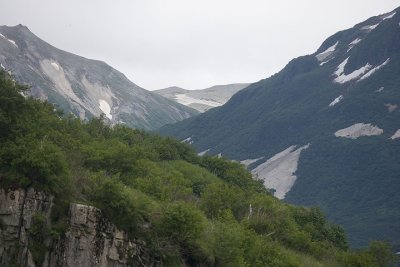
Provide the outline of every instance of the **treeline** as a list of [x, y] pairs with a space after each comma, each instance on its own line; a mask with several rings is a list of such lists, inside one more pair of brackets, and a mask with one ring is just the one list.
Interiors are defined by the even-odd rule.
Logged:
[[[56, 203], [52, 213], [53, 226], [52, 239], [64, 234], [69, 203], [74, 202], [86, 203], [100, 208], [109, 219], [135, 239], [143, 240], [154, 261], [158, 261], [167, 266], [262, 266], [387, 266], [395, 260], [388, 243], [374, 241], [367, 250], [360, 251], [349, 251], [344, 231], [339, 226], [330, 224], [317, 208], [301, 208], [282, 203], [267, 192], [260, 181], [253, 180], [249, 172], [240, 164], [213, 157], [199, 157], [191, 147], [169, 138], [164, 138], [120, 125], [109, 128], [100, 117], [85, 123], [70, 115], [65, 115], [58, 111], [51, 104], [23, 96], [28, 88], [15, 83], [6, 73], [0, 72], [0, 185], [4, 188], [32, 187], [54, 194]], [[39, 263], [42, 258], [43, 248], [33, 249], [35, 260]]]

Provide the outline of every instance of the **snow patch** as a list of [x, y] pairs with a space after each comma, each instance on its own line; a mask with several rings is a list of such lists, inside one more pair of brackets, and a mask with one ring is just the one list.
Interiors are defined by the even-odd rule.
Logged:
[[397, 104], [393, 104], [387, 103], [389, 104], [385, 104], [385, 107], [387, 107], [389, 113], [391, 113], [397, 109], [398, 107], [398, 105]]
[[372, 66], [368, 63], [364, 66], [356, 70], [349, 74], [344, 74], [344, 68], [347, 63], [349, 58], [348, 58], [342, 62], [337, 68], [334, 74], [334, 75], [338, 76], [334, 79], [334, 82], [342, 84], [358, 78], [364, 74], [371, 69]]
[[3, 66], [4, 65], [0, 63], [1, 68], [4, 70], [5, 70], [7, 69]]
[[195, 104], [201, 104], [210, 106], [214, 107], [221, 106], [222, 104], [222, 103], [210, 100], [202, 99], [198, 99], [191, 97], [186, 94], [176, 94], [175, 97], [176, 101], [181, 104], [186, 105]]
[[111, 108], [107, 101], [102, 99], [100, 99], [99, 102], [99, 107], [103, 112], [106, 116], [108, 118], [111, 120], [112, 120], [112, 116], [110, 112], [111, 112]]
[[59, 65], [55, 62], [51, 62], [51, 64], [58, 72], [60, 69]]
[[222, 153], [219, 153], [217, 156], [217, 158], [222, 158]]
[[358, 78], [371, 69], [372, 66], [368, 63], [366, 65], [358, 69], [347, 75], [345, 74], [339, 75], [341, 76], [336, 77], [334, 81], [337, 83], [341, 83], [342, 84]]
[[329, 62], [336, 57], [333, 57], [331, 58], [326, 61], [320, 63], [320, 66], [322, 66]]
[[379, 23], [377, 24], [364, 26], [360, 29], [362, 30], [366, 30], [365, 31], [369, 32], [376, 28], [379, 24]]
[[379, 65], [371, 69], [360, 78], [359, 80], [361, 80], [365, 79], [369, 77], [374, 73], [384, 66], [388, 63], [389, 63], [390, 59], [389, 57], [386, 61]]
[[17, 48], [18, 48], [18, 46], [14, 40], [8, 39], [7, 40]]
[[259, 160], [260, 160], [264, 157], [259, 157], [261, 158], [252, 159], [248, 159], [240, 161], [240, 163], [246, 166], [247, 167], [252, 164], [258, 161]]
[[358, 38], [356, 38], [356, 39], [352, 41], [352, 42], [348, 45], [353, 46], [359, 43], [362, 39]]
[[[114, 116], [113, 114], [114, 122], [118, 121], [117, 120], [118, 114], [117, 110], [118, 106], [118, 99], [114, 95], [109, 85], [104, 85], [94, 81], [89, 81], [86, 76], [82, 76], [81, 83], [84, 87], [86, 89], [84, 90], [88, 97], [84, 99], [85, 103], [85, 107], [89, 109], [93, 115], [99, 116], [102, 112], [103, 113], [107, 114], [99, 108], [99, 103], [100, 98], [110, 104], [111, 108], [110, 110], [113, 110]], [[134, 110], [128, 112], [138, 114], [134, 112], [140, 112], [140, 108], [139, 106]], [[60, 66], [61, 71], [63, 66]]]
[[17, 48], [18, 48], [18, 46], [15, 41], [7, 38], [2, 34], [0, 32], [0, 37], [1, 37], [7, 40], [13, 45]]
[[349, 59], [349, 57], [347, 58], [340, 64], [339, 65], [336, 69], [336, 72], [335, 70], [334, 75], [339, 76], [344, 73], [344, 69]]
[[207, 149], [203, 151], [199, 153], [198, 152], [198, 156], [204, 156], [206, 154], [208, 154], [206, 153], [210, 151], [210, 149]]
[[381, 87], [375, 91], [378, 92], [379, 92], [379, 93], [383, 91], [384, 89], [384, 87]]
[[365, 136], [373, 136], [380, 135], [383, 133], [383, 129], [380, 129], [379, 127], [368, 124], [361, 123], [357, 123], [351, 126], [337, 131], [335, 134], [336, 137], [341, 137], [353, 139], [357, 139], [358, 137]]
[[339, 42], [337, 41], [335, 44], [328, 48], [324, 51], [316, 55], [317, 60], [321, 62], [322, 61], [323, 61], [328, 57], [335, 51], [336, 47], [337, 46]]
[[189, 137], [185, 139], [180, 142], [183, 143], [193, 144], [194, 141], [193, 141], [191, 137]]
[[341, 94], [340, 96], [334, 99], [329, 105], [329, 107], [332, 107], [338, 103], [343, 99], [343, 97]]
[[400, 138], [400, 129], [399, 129], [389, 138], [393, 140], [394, 139]]
[[381, 19], [383, 20], [390, 19], [397, 14], [395, 13], [397, 12], [394, 12], [392, 13], [387, 16]]
[[255, 168], [252, 172], [253, 176], [264, 181], [265, 188], [272, 188], [276, 190], [274, 194], [277, 198], [282, 199], [285, 197], [286, 193], [290, 191], [295, 182], [298, 176], [294, 175], [297, 169], [301, 151], [308, 148], [309, 144], [296, 149], [296, 146], [291, 146], [283, 151], [275, 155], [269, 159], [265, 162]]
[[356, 45], [360, 42], [361, 42], [362, 39], [358, 38], [357, 38], [354, 40], [350, 43], [349, 42], [349, 47], [347, 51], [348, 52]]

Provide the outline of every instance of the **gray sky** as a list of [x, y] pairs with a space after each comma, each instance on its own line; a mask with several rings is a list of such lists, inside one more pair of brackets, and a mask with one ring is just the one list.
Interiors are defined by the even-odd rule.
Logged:
[[147, 89], [152, 90], [175, 85], [189, 89], [203, 88], [218, 84], [242, 82], [254, 82], [267, 77], [278, 71], [292, 58], [314, 52], [325, 39], [336, 32], [350, 27], [372, 16], [391, 11], [400, 5], [400, 0], [337, 0], [333, 1], [313, 0], [281, 0], [277, 1], [257, 0], [121, 0], [0, 0], [0, 25], [9, 25], [24, 24], [36, 35], [58, 48], [89, 58], [103, 60], [123, 73], [135, 83]]

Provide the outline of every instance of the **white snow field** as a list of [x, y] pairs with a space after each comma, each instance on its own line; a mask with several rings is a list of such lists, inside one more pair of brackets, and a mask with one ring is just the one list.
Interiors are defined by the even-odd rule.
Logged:
[[297, 169], [301, 151], [308, 148], [310, 145], [306, 145], [296, 149], [297, 146], [291, 146], [283, 151], [275, 155], [269, 159], [265, 162], [255, 168], [252, 172], [253, 176], [264, 181], [265, 188], [272, 188], [276, 190], [274, 194], [278, 199], [283, 199], [290, 190], [294, 184], [297, 178], [294, 174]]
[[336, 47], [337, 46], [339, 42], [336, 42], [335, 44], [328, 48], [324, 51], [316, 55], [316, 58], [319, 59], [317, 60], [321, 62], [323, 61], [327, 58], [335, 51]]
[[350, 138], [351, 139], [356, 139], [362, 136], [372, 136], [381, 135], [383, 132], [383, 130], [376, 126], [374, 126], [371, 124], [357, 123], [355, 124], [343, 129], [341, 129], [335, 132], [335, 136], [338, 137]]
[[108, 118], [111, 120], [112, 118], [112, 116], [110, 112], [111, 112], [111, 108], [109, 104], [106, 100], [102, 99], [100, 99], [99, 102], [99, 107], [103, 112], [106, 116]]

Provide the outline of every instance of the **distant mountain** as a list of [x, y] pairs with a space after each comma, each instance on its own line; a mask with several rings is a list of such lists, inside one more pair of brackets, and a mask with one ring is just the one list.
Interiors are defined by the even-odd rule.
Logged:
[[220, 106], [226, 103], [234, 94], [251, 84], [245, 83], [237, 83], [239, 84], [217, 85], [209, 88], [196, 90], [187, 90], [182, 88], [176, 87], [171, 87], [154, 91], [153, 92], [157, 93], [165, 97], [175, 101], [181, 104], [188, 106], [197, 110], [201, 112], [204, 112], [212, 108]]
[[400, 65], [400, 8], [392, 12], [371, 18], [347, 30], [341, 31], [328, 38], [314, 54], [300, 57], [291, 61], [277, 74], [253, 84], [237, 93], [223, 106], [176, 124], [164, 127], [159, 131], [166, 135], [172, 135], [182, 140], [189, 140], [201, 153], [216, 154], [240, 161], [251, 169], [254, 175], [264, 180], [265, 186], [274, 190], [277, 197], [284, 198], [287, 202], [308, 206], [319, 206], [334, 221], [344, 226], [349, 235], [352, 246], [365, 246], [370, 239], [386, 239], [392, 241], [400, 251]]
[[36, 36], [25, 26], [19, 25], [14, 27], [0, 26], [0, 63], [2, 68], [12, 72], [16, 79], [20, 82], [31, 85], [30, 94], [35, 97], [48, 100], [67, 112], [72, 112], [82, 119], [87, 119], [104, 113], [111, 123], [123, 123], [133, 127], [147, 129], [155, 129], [165, 124], [176, 122], [195, 115], [197, 111], [164, 98], [154, 93], [147, 91], [128, 80], [123, 74], [101, 61], [87, 59], [55, 48]]

